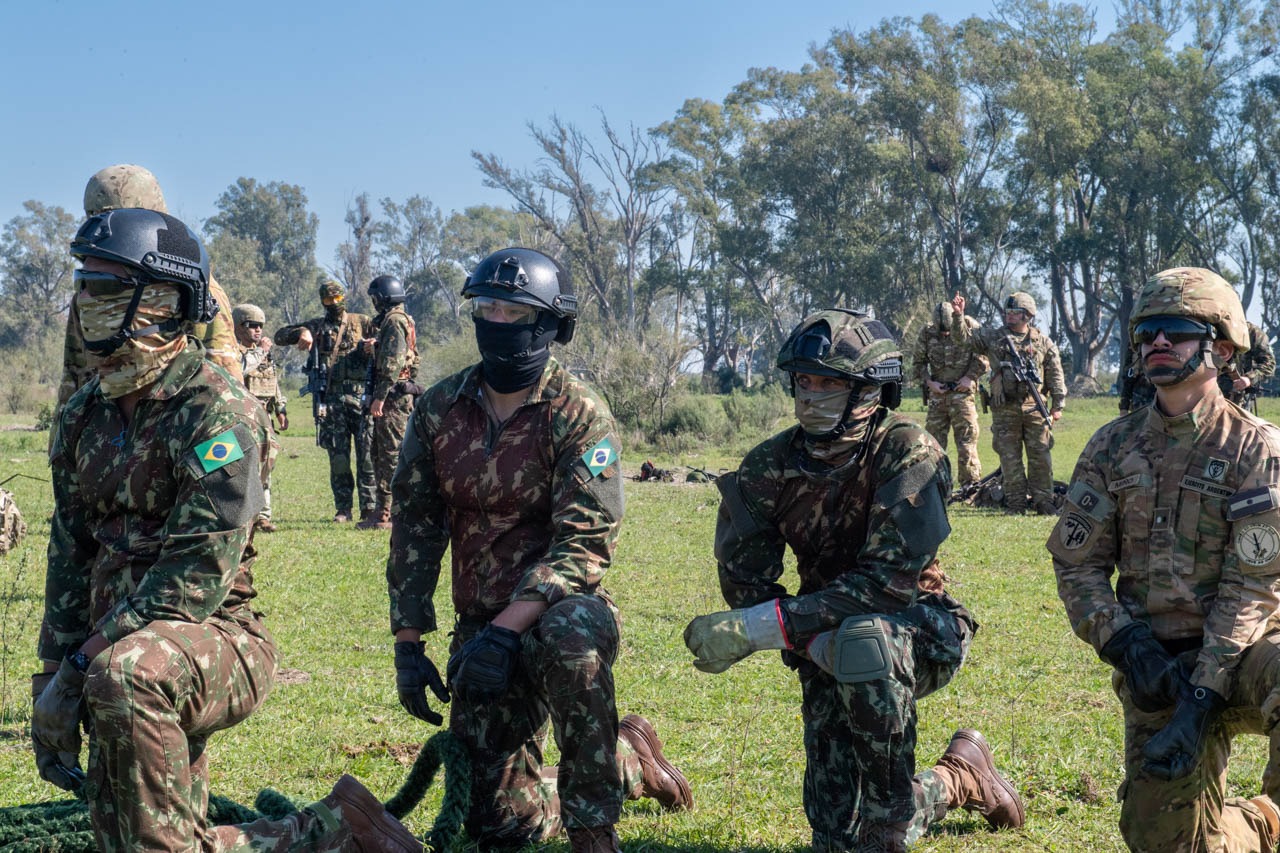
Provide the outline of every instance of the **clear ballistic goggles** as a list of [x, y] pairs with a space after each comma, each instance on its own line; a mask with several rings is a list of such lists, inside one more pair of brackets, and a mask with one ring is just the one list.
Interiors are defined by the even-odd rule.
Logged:
[[473, 317], [492, 322], [500, 322], [519, 325], [532, 325], [537, 321], [538, 310], [535, 306], [484, 296], [470, 297], [470, 311]]
[[1216, 331], [1214, 327], [1183, 316], [1154, 316], [1145, 319], [1136, 325], [1132, 335], [1133, 343], [1152, 345], [1161, 333], [1173, 345], [1191, 341], [1216, 338]]

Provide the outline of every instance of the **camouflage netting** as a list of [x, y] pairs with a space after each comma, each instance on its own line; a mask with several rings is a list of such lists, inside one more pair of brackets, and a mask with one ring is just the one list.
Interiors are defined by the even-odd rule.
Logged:
[[[420, 803], [442, 765], [445, 772], [445, 791], [439, 814], [424, 842], [429, 851], [444, 851], [451, 848], [461, 829], [463, 820], [470, 807], [471, 779], [469, 759], [462, 744], [448, 731], [442, 731], [425, 742], [402, 788], [386, 803], [386, 810], [401, 820]], [[9, 853], [97, 853], [87, 807], [82, 800], [64, 800], [0, 809], [0, 848]], [[241, 824], [262, 818], [281, 819], [299, 810], [299, 806], [274, 790], [264, 789], [256, 797], [255, 810], [218, 796], [210, 796], [208, 814], [210, 822], [217, 825]]]

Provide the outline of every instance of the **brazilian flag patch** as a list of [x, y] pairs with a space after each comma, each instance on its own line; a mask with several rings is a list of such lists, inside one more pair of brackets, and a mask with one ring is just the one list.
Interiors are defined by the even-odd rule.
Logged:
[[596, 476], [618, 458], [618, 454], [608, 437], [605, 437], [592, 448], [582, 455], [581, 459], [588, 469], [592, 477]]
[[227, 431], [197, 446], [194, 451], [197, 459], [206, 474], [216, 470], [230, 463], [243, 458], [244, 454], [232, 429]]

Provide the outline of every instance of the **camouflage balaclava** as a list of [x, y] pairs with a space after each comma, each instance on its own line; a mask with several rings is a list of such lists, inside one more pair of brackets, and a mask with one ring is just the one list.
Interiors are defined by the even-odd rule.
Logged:
[[105, 168], [94, 174], [87, 183], [84, 193], [84, 207], [86, 216], [92, 216], [106, 211], [127, 208], [143, 208], [163, 213], [168, 213], [161, 189], [155, 176], [148, 170], [141, 166], [130, 164], [117, 164]]
[[[114, 399], [153, 383], [185, 347], [185, 335], [154, 333], [128, 339], [110, 355], [99, 356], [87, 351], [88, 364], [97, 371], [102, 391], [106, 397]], [[133, 295], [133, 290], [107, 296], [92, 296], [87, 289], [81, 289], [74, 300], [84, 339], [91, 341], [109, 338], [119, 330]], [[133, 319], [132, 329], [141, 330], [179, 316], [179, 293], [174, 285], [158, 283], [145, 286]]]

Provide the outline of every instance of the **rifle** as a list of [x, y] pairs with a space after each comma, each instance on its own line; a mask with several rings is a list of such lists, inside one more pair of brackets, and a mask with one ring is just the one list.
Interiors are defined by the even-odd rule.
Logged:
[[1246, 410], [1253, 414], [1257, 415], [1257, 398], [1261, 395], [1262, 389], [1258, 383], [1252, 383], [1244, 389], [1239, 391], [1234, 388], [1234, 382], [1239, 379], [1242, 375], [1233, 361], [1220, 373], [1218, 379], [1220, 388], [1224, 396], [1229, 400], [1236, 403]]
[[1015, 345], [1010, 335], [1006, 334], [1005, 341], [1009, 348], [1011, 358], [1009, 365], [1014, 375], [1015, 379], [1028, 385], [1034, 400], [1036, 410], [1044, 420], [1047, 427], [1052, 431], [1053, 423], [1051, 414], [1044, 400], [1040, 389], [1043, 382], [1034, 365], [1024, 358]]
[[376, 355], [369, 356], [365, 374], [363, 390], [361, 396], [361, 409], [363, 413], [368, 414], [372, 401], [374, 388], [376, 383]]
[[309, 381], [299, 390], [299, 396], [312, 395], [313, 416], [317, 427], [316, 436], [317, 446], [322, 446], [320, 425], [327, 415], [327, 405], [325, 401], [329, 377], [329, 366], [326, 360], [321, 358], [318, 338], [309, 350], [307, 362], [304, 369]]

